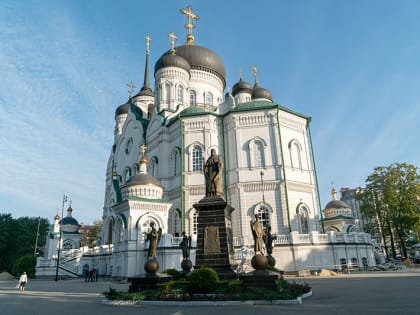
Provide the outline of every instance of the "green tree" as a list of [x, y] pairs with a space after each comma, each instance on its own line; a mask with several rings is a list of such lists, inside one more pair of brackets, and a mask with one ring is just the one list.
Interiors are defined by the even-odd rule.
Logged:
[[21, 257], [17, 259], [13, 267], [12, 273], [17, 276], [23, 274], [21, 273], [26, 272], [29, 277], [34, 277], [35, 275], [36, 258], [32, 255], [27, 255]]
[[[370, 219], [377, 222], [380, 231], [387, 255], [396, 256], [396, 242], [403, 256], [407, 258], [407, 251], [406, 242], [412, 232], [417, 230], [420, 224], [419, 206], [420, 186], [420, 176], [418, 168], [413, 165], [405, 163], [395, 163], [385, 167], [383, 166], [376, 167], [373, 173], [366, 178], [366, 186], [359, 195], [362, 204], [361, 211]], [[391, 247], [391, 253], [388, 252], [387, 244], [389, 243]]]
[[11, 214], [0, 214], [0, 270], [6, 270], [9, 272], [13, 272], [13, 266], [20, 257], [30, 255], [35, 256], [43, 254], [42, 248], [44, 247], [49, 227], [49, 220], [36, 217], [31, 218], [27, 217], [23, 217], [16, 219], [12, 218]]
[[91, 248], [97, 245], [97, 241], [99, 237], [99, 234], [101, 230], [102, 226], [102, 221], [100, 220], [94, 220], [93, 223], [93, 228], [88, 229], [87, 233], [82, 237], [81, 242], [81, 246], [87, 246]]

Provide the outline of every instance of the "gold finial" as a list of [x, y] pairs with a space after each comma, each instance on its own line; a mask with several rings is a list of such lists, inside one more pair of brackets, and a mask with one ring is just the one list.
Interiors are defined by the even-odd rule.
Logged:
[[129, 94], [129, 97], [131, 100], [132, 96], [133, 89], [135, 86], [132, 82], [131, 80], [129, 84], [126, 85], [129, 86], [130, 89], [128, 90]]
[[239, 70], [240, 79], [243, 79], [243, 71], [240, 67], [238, 70]]
[[146, 53], [149, 54], [150, 52], [150, 43], [152, 39], [149, 35], [147, 35], [143, 38], [146, 40]]
[[168, 35], [169, 39], [170, 37], [171, 51], [170, 49], [171, 53], [173, 53], [175, 52], [175, 45], [177, 37], [175, 36], [174, 32], [170, 33]]
[[254, 78], [254, 82], [257, 83], [258, 83], [257, 76], [257, 74], [258, 70], [256, 66], [255, 65], [253, 66], [252, 67]]
[[188, 19], [188, 23], [183, 26], [188, 30], [187, 40], [187, 44], [194, 44], [194, 37], [192, 34], [192, 29], [195, 28], [195, 23], [194, 25], [193, 20], [199, 21], [199, 16], [193, 13], [192, 10], [192, 6], [190, 5], [188, 5], [186, 9], [180, 9], [181, 14], [182, 14], [186, 15]]
[[337, 200], [337, 193], [334, 186], [335, 186], [334, 183], [334, 181], [331, 182], [332, 187], [331, 192], [332, 198], [333, 200]]

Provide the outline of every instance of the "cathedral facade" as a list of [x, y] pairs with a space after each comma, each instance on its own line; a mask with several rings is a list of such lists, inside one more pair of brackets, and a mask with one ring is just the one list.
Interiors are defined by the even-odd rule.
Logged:
[[[203, 172], [204, 162], [215, 151], [222, 162], [222, 196], [232, 209], [229, 228], [232, 232], [236, 263], [240, 266], [239, 272], [244, 272], [253, 255], [253, 238], [250, 223], [257, 217], [264, 229], [276, 235], [273, 242], [273, 255], [277, 268], [290, 272], [305, 269], [318, 270], [322, 268], [339, 269], [349, 262], [366, 268], [376, 263], [369, 234], [357, 233], [353, 228], [329, 229], [337, 212], [336, 201], [325, 209], [328, 219], [321, 215], [310, 129], [311, 118], [275, 102], [271, 92], [261, 86], [258, 80], [258, 68], [253, 67], [254, 82], [248, 83], [240, 76], [231, 91], [226, 91], [226, 70], [223, 61], [214, 51], [196, 44], [192, 31], [197, 16], [190, 6], [180, 11], [188, 17], [186, 42], [176, 47], [175, 34], [169, 34], [171, 46], [155, 63], [153, 69], [153, 87], [150, 83], [151, 71], [149, 57], [150, 37], [146, 36], [146, 52], [143, 87], [133, 96], [133, 84], [129, 83], [130, 95], [129, 100], [115, 109], [114, 139], [106, 169], [105, 195], [102, 218], [103, 224], [97, 246], [93, 248], [68, 249], [65, 257], [72, 258], [56, 262], [53, 248], [46, 257], [39, 259], [37, 270], [47, 275], [56, 269], [68, 276], [81, 275], [86, 268], [96, 267], [100, 275], [126, 279], [144, 272], [143, 266], [147, 258], [147, 235], [152, 224], [163, 233], [157, 249], [157, 259], [160, 264], [160, 271], [170, 268], [180, 269], [182, 258], [179, 246], [183, 233], [192, 237], [191, 261], [195, 261], [195, 244], [197, 237], [197, 211], [193, 206], [206, 195], [205, 177]], [[55, 245], [60, 243], [56, 236]]]
[[257, 77], [257, 68], [253, 66], [254, 80], [252, 85], [244, 80], [241, 76], [230, 92], [226, 92], [226, 71], [222, 59], [214, 52], [197, 44], [191, 32], [195, 15], [189, 6], [184, 12], [189, 19], [187, 40], [183, 45], [175, 46], [175, 34], [170, 34], [171, 48], [158, 59], [154, 66], [154, 84], [153, 91], [149, 83], [149, 49], [150, 37], [146, 37], [146, 62], [143, 86], [138, 93], [116, 109], [115, 118], [114, 141], [106, 172], [106, 186], [103, 213], [103, 243], [112, 243], [115, 234], [130, 218], [121, 219], [118, 226], [119, 214], [113, 209], [122, 202], [120, 189], [139, 171], [140, 145], [147, 145], [148, 173], [164, 188], [162, 199], [172, 205], [164, 220], [158, 219], [153, 211], [136, 224], [140, 229], [152, 221], [171, 235], [196, 234], [196, 213], [193, 205], [205, 195], [205, 187], [203, 171], [203, 159], [207, 159], [212, 149], [216, 150], [223, 162], [223, 182], [224, 198], [235, 210], [232, 214], [232, 227], [234, 238], [241, 243], [251, 243], [252, 239], [249, 222], [257, 215], [266, 229], [269, 225], [275, 233], [284, 234], [292, 232], [307, 233], [320, 230], [316, 178], [309, 134], [310, 117], [295, 112], [273, 101], [271, 92], [260, 86]]

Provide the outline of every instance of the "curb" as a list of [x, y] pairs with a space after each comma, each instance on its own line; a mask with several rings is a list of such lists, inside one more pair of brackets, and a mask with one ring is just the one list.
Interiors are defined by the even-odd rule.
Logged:
[[236, 301], [171, 301], [124, 301], [120, 300], [116, 301], [108, 300], [102, 300], [102, 304], [112, 305], [116, 306], [133, 305], [162, 306], [182, 306], [186, 307], [197, 306], [230, 306], [253, 305], [293, 305], [302, 304], [302, 300], [308, 298], [312, 296], [312, 291], [311, 291], [291, 300], [258, 300]]

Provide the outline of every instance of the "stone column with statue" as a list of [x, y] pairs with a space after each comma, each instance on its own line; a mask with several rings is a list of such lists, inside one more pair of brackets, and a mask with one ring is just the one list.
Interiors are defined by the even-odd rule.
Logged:
[[192, 206], [198, 211], [197, 222], [197, 244], [196, 251], [195, 268], [206, 267], [212, 268], [218, 273], [219, 278], [228, 279], [234, 279], [236, 276], [232, 269], [236, 265], [236, 261], [234, 257], [233, 236], [231, 225], [231, 212], [234, 210], [224, 199], [222, 180], [223, 176], [223, 163], [220, 156], [217, 154], [215, 149], [212, 149], [210, 155], [204, 164], [205, 189], [206, 193], [205, 197]]

